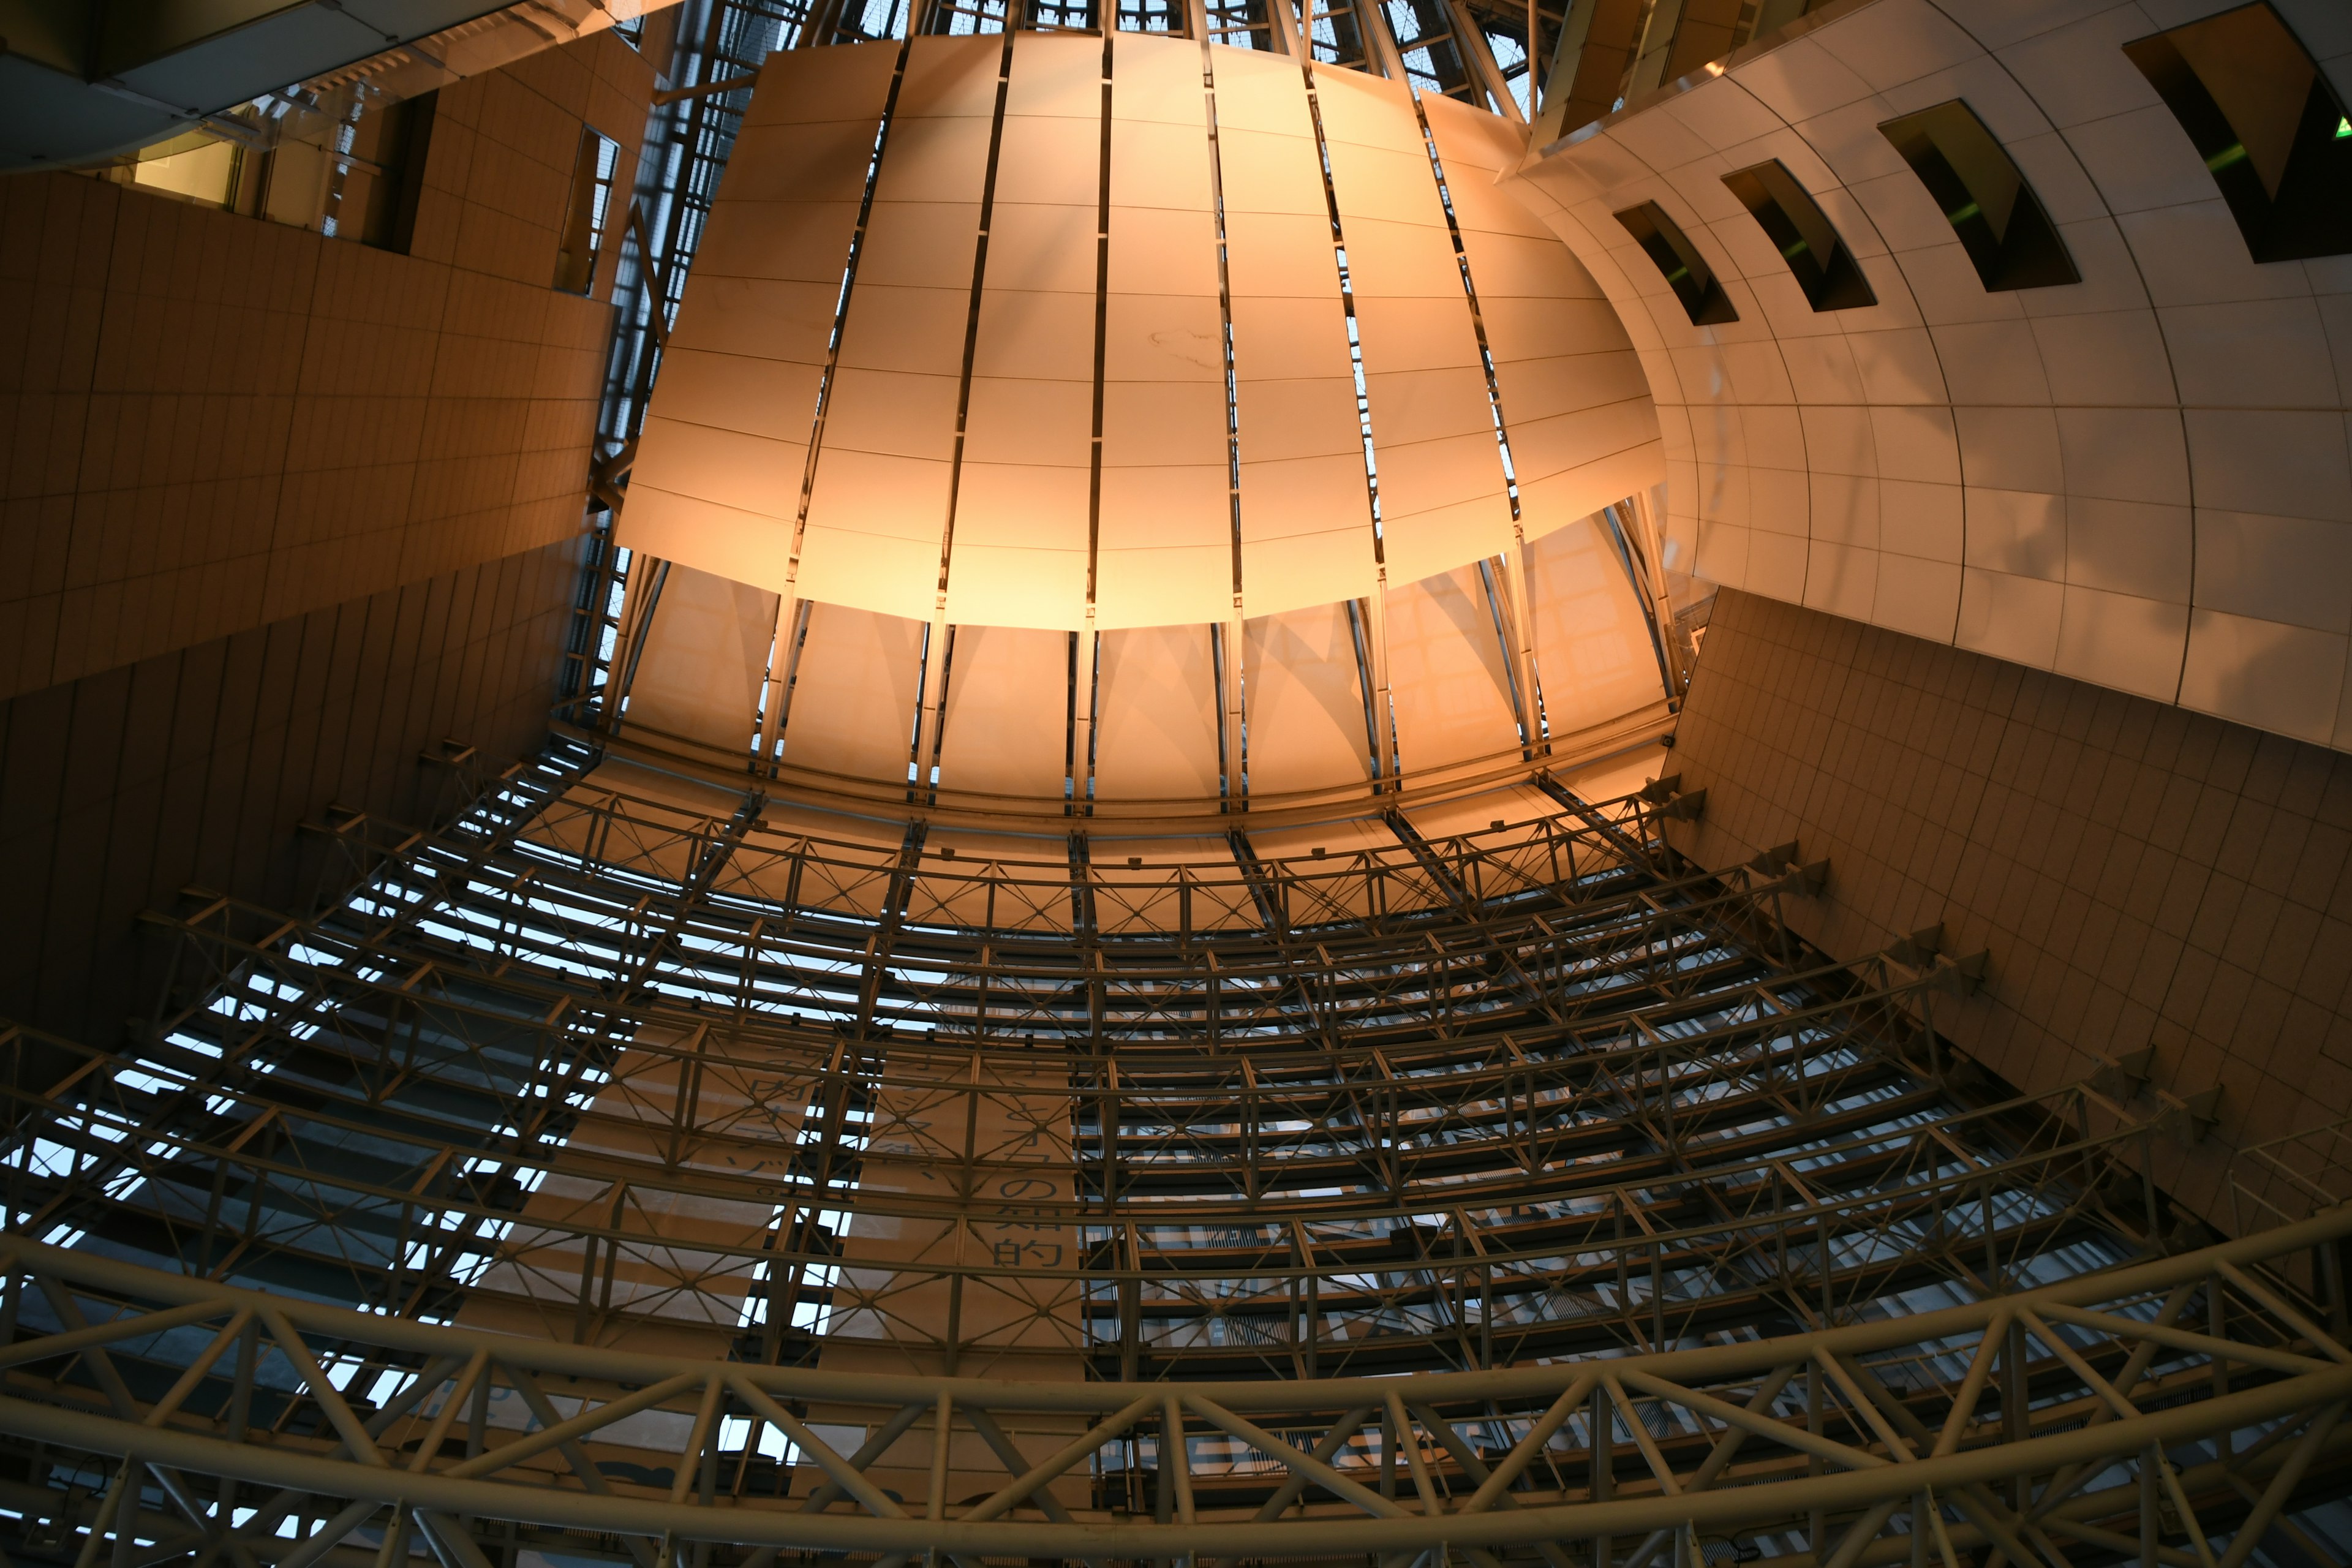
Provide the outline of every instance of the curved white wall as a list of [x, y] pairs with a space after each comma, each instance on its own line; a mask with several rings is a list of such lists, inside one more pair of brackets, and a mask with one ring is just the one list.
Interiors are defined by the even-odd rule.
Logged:
[[[2125, 42], [2231, 7], [2231, 0], [1871, 0], [1678, 92], [1534, 154], [1507, 185], [1535, 204], [1610, 294], [1641, 353], [1668, 447], [1669, 563], [1707, 579], [2340, 748], [2352, 747], [2352, 257], [2257, 266], [2191, 142], [2120, 48]], [[2084, 281], [2070, 286], [1988, 294], [1928, 193], [1876, 127], [1885, 119], [1963, 98], [2007, 147], [2056, 225]], [[1819, 315], [1721, 175], [1776, 157], [1808, 186], [1856, 256], [1880, 302]], [[1696, 328], [1612, 213], [1655, 199], [1691, 236], [1740, 312], [1738, 323]], [[2352, 6], [2336, 0], [2276, 0], [2276, 8], [2346, 96], [2352, 96]]]

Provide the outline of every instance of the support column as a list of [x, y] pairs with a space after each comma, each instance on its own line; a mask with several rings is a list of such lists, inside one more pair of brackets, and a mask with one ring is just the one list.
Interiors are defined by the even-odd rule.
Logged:
[[794, 662], [794, 646], [798, 639], [798, 602], [789, 581], [780, 595], [772, 630], [768, 667], [763, 676], [753, 769], [763, 776], [772, 776], [776, 747], [782, 731], [783, 706]]
[[1402, 82], [1408, 80], [1402, 56], [1386, 16], [1377, 0], [1360, 0], [1353, 12], [1364, 40], [1370, 60], [1387, 79]]
[[1686, 671], [1666, 584], [1663, 550], [1664, 486], [1658, 485], [1634, 493], [1627, 509], [1635, 521], [1652, 612], [1661, 643], [1667, 648], [1672, 697], [1681, 698], [1686, 690]]
[[1368, 658], [1371, 679], [1374, 739], [1379, 775], [1375, 790], [1396, 788], [1396, 762], [1393, 744], [1394, 730], [1388, 647], [1388, 583], [1385, 565], [1379, 566], [1367, 619]]
[[1545, 87], [1531, 143], [1538, 150], [1611, 110], [1635, 42], [1634, 31], [1640, 20], [1640, 0], [1570, 0], [1545, 79]]
[[1233, 616], [1223, 623], [1221, 638], [1222, 725], [1228, 811], [1246, 809], [1244, 740], [1244, 648], [1245, 626], [1240, 597], [1236, 595]]
[[[1527, 119], [1511, 92], [1485, 35], [1462, 0], [1445, 0], [1447, 14], [1461, 58], [1494, 102], [1496, 111], [1513, 124], [1527, 124]], [[1532, 58], [1529, 64], [1531, 99], [1533, 90]]]
[[1088, 605], [1084, 628], [1079, 632], [1074, 674], [1072, 755], [1069, 767], [1074, 795], [1069, 807], [1074, 816], [1092, 815], [1092, 767], [1096, 721], [1095, 706], [1098, 691], [1100, 638], [1096, 629], [1094, 607]]
[[604, 721], [606, 732], [618, 732], [623, 710], [669, 568], [669, 563], [645, 553], [633, 554], [625, 587], [621, 626], [603, 700]]
[[1504, 569], [1498, 584], [1508, 656], [1518, 698], [1525, 753], [1530, 758], [1549, 752], [1542, 729], [1541, 708], [1532, 642], [1532, 606], [1528, 585], [1528, 543], [1523, 530], [1515, 524], [1513, 545], [1502, 556]]
[[911, 787], [927, 792], [931, 788], [929, 773], [932, 762], [939, 751], [943, 722], [945, 685], [952, 630], [947, 619], [945, 591], [939, 593], [926, 641], [920, 680], [920, 700]]

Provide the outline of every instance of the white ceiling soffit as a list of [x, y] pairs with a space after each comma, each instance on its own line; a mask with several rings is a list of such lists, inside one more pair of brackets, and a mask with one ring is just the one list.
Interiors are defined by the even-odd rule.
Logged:
[[1247, 622], [1244, 652], [1247, 715], [1246, 775], [1252, 796], [1285, 795], [1360, 785], [1370, 777], [1370, 742], [1349, 605], [1328, 604], [1291, 610]]
[[940, 785], [959, 793], [1013, 796], [1032, 801], [1063, 797], [1067, 773], [1070, 730], [1068, 710], [1070, 634], [1022, 627], [967, 626], [953, 630], [947, 663], [944, 721], [939, 759]]
[[1599, 519], [1586, 519], [1533, 542], [1528, 560], [1528, 595], [1532, 602], [1533, 646], [1549, 731], [1555, 737], [1568, 737], [1664, 700], [1666, 694], [1648, 626], [1616, 550]]
[[798, 513], [817, 392], [826, 362], [843, 269], [864, 192], [864, 160], [871, 152], [896, 51], [876, 48], [784, 52], [771, 57], [741, 129], [720, 200], [706, 226], [677, 322], [663, 353], [658, 395], [648, 410], [630, 481], [622, 541], [638, 550], [776, 590], [786, 583], [791, 534], [779, 524]]
[[625, 722], [630, 731], [647, 730], [730, 752], [749, 754], [758, 722], [758, 704], [776, 624], [779, 596], [763, 589], [674, 563], [665, 577], [629, 689]]
[[[1875, 0], [1544, 151], [1513, 181], [1607, 290], [1639, 349], [1668, 447], [1666, 563], [1713, 581], [2339, 749], [2352, 748], [2352, 334], [2328, 329], [2352, 304], [2346, 258], [2256, 263], [2198, 148], [2122, 47], [2149, 31], [2236, 9], [2237, 0], [2165, 6], [2160, 24], [2125, 5], [2072, 26], [2081, 8], [2044, 0], [1988, 7], [1969, 0]], [[1936, 199], [1877, 126], [1957, 98], [2003, 146], [2038, 198], [2082, 281], [1990, 292]], [[1822, 207], [1877, 302], [1819, 312], [1723, 175], [1777, 159]], [[1654, 201], [1686, 233], [1739, 319], [1699, 327], [1613, 214]], [[2352, 97], [2343, 0], [2273, 0], [2342, 97]]]
[[819, 603], [810, 605], [804, 640], [797, 655], [784, 715], [782, 760], [786, 767], [855, 780], [903, 784], [908, 777], [921, 669], [923, 623], [850, 607]]
[[1480, 760], [1492, 764], [1517, 754], [1520, 743], [1503, 641], [1482, 574], [1474, 566], [1458, 568], [1390, 592], [1388, 609], [1388, 648], [1399, 768], [1412, 776]]
[[[1013, 34], [987, 258], [974, 325], [973, 271], [1004, 37], [916, 38], [889, 125], [821, 432], [815, 395], [865, 176], [900, 47], [864, 45], [779, 54], [770, 61], [719, 194], [655, 395], [619, 531], [622, 543], [809, 599], [929, 620], [945, 569], [950, 621], [1068, 630], [1086, 626], [1090, 582], [1100, 629], [1223, 620], [1233, 615], [1234, 529], [1214, 218], [1219, 183], [1224, 198], [1238, 433], [1241, 596], [1252, 616], [1363, 595], [1375, 580], [1375, 543], [1343, 308], [1313, 118], [1295, 64], [1212, 47], [1218, 143], [1210, 142], [1197, 43], [1125, 33], [1111, 37], [1108, 212], [1100, 209], [1104, 38]], [[1513, 521], [1473, 314], [1412, 100], [1378, 79], [1318, 68], [1333, 182], [1349, 246], [1392, 584], [1446, 570], [1503, 548]], [[1530, 535], [1560, 526], [1663, 477], [1661, 448], [1631, 346], [1570, 252], [1491, 187], [1519, 134], [1490, 116], [1433, 100], [1433, 127], [1462, 160], [1453, 180]], [[1101, 293], [1101, 474], [1094, 475], [1097, 293]], [[967, 348], [971, 364], [960, 472], [955, 460]], [[1097, 229], [1108, 219], [1108, 267], [1098, 271]]]
[[[933, 610], [950, 495], [961, 370], [966, 342], [981, 203], [1003, 39], [987, 37], [919, 39], [912, 48], [875, 189], [872, 216], [847, 315], [810, 504], [797, 591], [806, 596], [928, 620]], [[866, 52], [896, 58], [896, 46], [870, 45], [814, 50], [814, 57]], [[794, 513], [783, 508], [771, 520], [780, 542], [793, 531]]]
[[1220, 786], [1218, 718], [1210, 627], [1199, 626], [1127, 628], [1102, 633], [1097, 673], [1098, 708], [1095, 743], [1095, 794], [1097, 800], [1162, 800], [1195, 803], [1217, 798]]

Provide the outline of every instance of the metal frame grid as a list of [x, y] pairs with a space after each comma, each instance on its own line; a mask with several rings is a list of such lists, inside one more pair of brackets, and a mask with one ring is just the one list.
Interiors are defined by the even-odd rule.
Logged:
[[[1445, 838], [1389, 816], [1391, 847], [1269, 858], [1236, 832], [1220, 862], [950, 861], [912, 824], [897, 842], [822, 838], [755, 790], [721, 815], [614, 791], [581, 746], [498, 776], [442, 833], [355, 818], [324, 829], [359, 889], [309, 921], [215, 898], [152, 920], [178, 954], [164, 1005], [119, 1050], [8, 1032], [12, 1065], [65, 1064], [11, 1094], [9, 1314], [20, 1344], [0, 1415], [67, 1556], [112, 1538], [119, 1561], [224, 1552], [313, 1561], [361, 1531], [457, 1562], [590, 1521], [594, 1553], [659, 1556], [666, 1540], [872, 1554], [1255, 1555], [1235, 1531], [1303, 1521], [1279, 1554], [1412, 1558], [1431, 1545], [1643, 1565], [1717, 1528], [1839, 1566], [2013, 1541], [2054, 1568], [2151, 1495], [2163, 1539], [2221, 1544], [2228, 1522], [2342, 1480], [2340, 1209], [2196, 1262], [2146, 1262], [2196, 1240], [2145, 1176], [2148, 1138], [2087, 1089], [2014, 1098], [1942, 1048], [1931, 1011], [1977, 968], [1920, 937], [1844, 964], [1791, 937], [1777, 907], [1822, 885], [1791, 846], [1723, 878], [1692, 872], [1659, 830], [1703, 804], [1666, 787]], [[938, 1470], [922, 1519], [865, 1477], [887, 1453], [983, 1441], [1006, 1468], [991, 1500], [957, 1507]], [[666, 1409], [691, 1424], [689, 1452], [625, 1423]], [[54, 1494], [105, 1484], [114, 1514]]]

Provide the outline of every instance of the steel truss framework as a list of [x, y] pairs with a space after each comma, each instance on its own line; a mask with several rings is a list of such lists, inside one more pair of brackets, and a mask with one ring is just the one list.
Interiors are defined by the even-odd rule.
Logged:
[[[1724, 878], [1696, 874], [1663, 845], [1660, 818], [1699, 804], [1660, 788], [1598, 804], [1550, 784], [1542, 815], [1447, 837], [1389, 814], [1386, 843], [1338, 855], [1265, 856], [1237, 829], [1218, 860], [1115, 856], [1075, 838], [1056, 859], [946, 859], [921, 822], [860, 839], [756, 791], [701, 809], [613, 789], [591, 750], [567, 747], [490, 781], [452, 828], [423, 834], [354, 816], [320, 828], [358, 890], [307, 921], [202, 896], [153, 922], [179, 957], [160, 1012], [113, 1050], [12, 1031], [6, 1193], [15, 1242], [0, 1428], [16, 1435], [26, 1551], [121, 1562], [409, 1550], [465, 1563], [568, 1529], [595, 1539], [548, 1549], [654, 1560], [677, 1541], [896, 1555], [1414, 1555], [1428, 1548], [1695, 1568], [1696, 1528], [1844, 1565], [1990, 1546], [2021, 1565], [2163, 1536], [2156, 1561], [2215, 1566], [2245, 1520], [2343, 1480], [2341, 1230], [2326, 1215], [2201, 1258], [2131, 1155], [2150, 1134], [2086, 1090], [2014, 1098], [1940, 1047], [1931, 1008], [1972, 973], [1923, 933], [1889, 952], [1834, 964], [1789, 934], [1777, 906], [1822, 882], [1791, 845]], [[975, 1443], [1006, 1472], [977, 1491], [968, 1453]]]
[[[1761, 1536], [1812, 1563], [1945, 1563], [1987, 1550], [2020, 1565], [2127, 1557], [2185, 1568], [2240, 1568], [2260, 1545], [2330, 1559], [2287, 1515], [2299, 1495], [2341, 1483], [2352, 1355], [2263, 1265], [2339, 1246], [2352, 1221], [2343, 1210], [2254, 1238], [1960, 1306], [1806, 1334], [1507, 1370], [1404, 1378], [1047, 1384], [840, 1373], [656, 1356], [436, 1327], [160, 1273], [23, 1241], [1, 1263], [11, 1329], [0, 1421], [47, 1472], [82, 1480], [98, 1502], [0, 1489], [39, 1524], [26, 1544], [113, 1550], [113, 1560], [311, 1563], [356, 1539], [381, 1563], [406, 1560], [411, 1534], [443, 1562], [483, 1567], [501, 1544], [528, 1539], [650, 1563], [808, 1551], [871, 1556], [1159, 1561], [1348, 1557], [1399, 1565], [1458, 1550], [1474, 1563], [1696, 1563], [1705, 1536]], [[1045, 1488], [1124, 1448], [1149, 1490], [1136, 1511], [1066, 1508]], [[790, 1500], [719, 1436], [748, 1420], [782, 1432], [822, 1484]], [[914, 1506], [867, 1474], [875, 1456], [905, 1436], [930, 1441], [934, 1489]], [[940, 1489], [958, 1432], [982, 1438], [1003, 1462], [999, 1482], [952, 1507]], [[1072, 1435], [1034, 1460], [1015, 1437], [1040, 1427]], [[656, 1449], [641, 1428], [666, 1409], [684, 1439]], [[529, 1409], [523, 1427], [490, 1420], [494, 1394]]]

